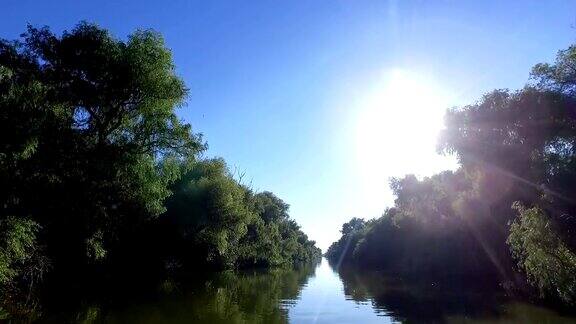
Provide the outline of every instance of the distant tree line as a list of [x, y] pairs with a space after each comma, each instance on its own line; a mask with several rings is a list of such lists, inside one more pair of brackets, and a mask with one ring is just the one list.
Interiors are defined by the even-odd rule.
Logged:
[[147, 274], [158, 276], [201, 269], [226, 269], [242, 267], [268, 267], [293, 265], [319, 259], [320, 251], [289, 216], [287, 204], [270, 192], [257, 193], [234, 177], [222, 159], [202, 159], [199, 154], [207, 147], [201, 137], [175, 115], [175, 110], [183, 104], [188, 92], [183, 82], [176, 74], [171, 54], [159, 33], [148, 30], [137, 30], [124, 41], [113, 38], [107, 31], [89, 23], [82, 23], [58, 37], [48, 29], [31, 27], [16, 41], [0, 40], [0, 290], [4, 304], [18, 292], [30, 292], [47, 282], [70, 281], [96, 281], [122, 274], [132, 277]]
[[[546, 297], [559, 299], [569, 304], [576, 304], [576, 45], [560, 52], [554, 64], [538, 64], [533, 68], [529, 82], [521, 91], [494, 90], [473, 104], [448, 110], [445, 118], [446, 128], [440, 136], [438, 151], [456, 155], [460, 163], [459, 170], [443, 172], [420, 180], [411, 175], [391, 180], [391, 187], [396, 197], [394, 206], [387, 209], [380, 218], [367, 220], [355, 218], [342, 226], [342, 237], [330, 247], [326, 254], [333, 263], [359, 265], [405, 275], [438, 277], [456, 275], [491, 277], [509, 287], [523, 287], [528, 282]], [[390, 151], [389, 159], [402, 158]]]

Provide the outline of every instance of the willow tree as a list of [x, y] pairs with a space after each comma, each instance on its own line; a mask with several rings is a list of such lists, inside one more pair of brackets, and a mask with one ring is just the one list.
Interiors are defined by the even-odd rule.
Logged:
[[176, 74], [171, 54], [160, 35], [150, 30], [137, 30], [125, 40], [116, 39], [105, 30], [89, 23], [82, 23], [58, 36], [48, 29], [31, 27], [16, 41], [0, 40], [0, 184], [0, 221], [11, 219], [28, 219], [31, 231], [40, 229], [39, 241], [34, 240], [35, 244], [45, 246], [45, 253], [52, 259], [55, 270], [63, 270], [68, 265], [81, 266], [105, 260], [123, 233], [164, 211], [163, 201], [169, 194], [168, 185], [176, 178], [178, 170], [171, 161], [192, 157], [203, 148], [201, 138], [191, 132], [191, 127], [178, 119], [174, 111], [184, 104], [187, 92], [183, 82]]

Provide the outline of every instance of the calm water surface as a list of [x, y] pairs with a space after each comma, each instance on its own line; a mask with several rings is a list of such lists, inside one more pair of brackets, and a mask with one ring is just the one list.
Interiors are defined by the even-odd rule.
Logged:
[[241, 272], [226, 272], [202, 279], [192, 285], [184, 286], [171, 282], [164, 283], [159, 289], [162, 293], [127, 302], [121, 298], [123, 302], [115, 301], [97, 302], [79, 301], [75, 309], [45, 312], [39, 322], [57, 323], [72, 322], [95, 323], [509, 323], [576, 323], [576, 319], [561, 315], [548, 309], [514, 301], [510, 298], [484, 289], [463, 289], [457, 282], [446, 285], [430, 283], [417, 285], [386, 277], [374, 272], [366, 273], [355, 271], [334, 271], [324, 259], [319, 265], [294, 271], [284, 270]]

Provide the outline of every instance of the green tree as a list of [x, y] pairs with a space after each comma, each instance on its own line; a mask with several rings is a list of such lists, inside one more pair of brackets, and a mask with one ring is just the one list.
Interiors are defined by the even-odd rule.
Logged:
[[164, 211], [163, 201], [170, 193], [168, 186], [177, 176], [176, 170], [161, 160], [191, 157], [204, 147], [198, 135], [191, 133], [190, 126], [179, 121], [174, 110], [183, 104], [187, 91], [181, 79], [176, 76], [171, 56], [160, 35], [152, 31], [136, 31], [124, 41], [113, 38], [107, 31], [89, 23], [81, 23], [69, 32], [65, 32], [59, 37], [46, 28], [29, 27], [20, 41], [0, 41], [0, 169], [0, 202], [3, 208], [0, 212], [0, 219], [28, 217], [42, 228], [41, 244], [46, 246], [46, 252], [53, 261], [54, 270], [81, 270], [77, 266], [103, 261], [125, 232]]
[[200, 260], [207, 266], [223, 268], [290, 265], [300, 262], [309, 262], [318, 258], [319, 252], [312, 242], [301, 232], [297, 224], [289, 218], [288, 205], [270, 192], [255, 193], [235, 180], [222, 159], [212, 159], [192, 162], [183, 175], [173, 186], [174, 195], [167, 201], [167, 211], [159, 220], [167, 230], [166, 239], [172, 242], [172, 247], [167, 247], [165, 255], [173, 254], [185, 264], [197, 264]]
[[508, 243], [514, 256], [518, 261], [519, 267], [526, 272], [530, 281], [539, 289], [542, 294], [557, 296], [567, 303], [574, 303], [576, 299], [576, 254], [570, 250], [558, 235], [553, 223], [547, 216], [543, 210], [537, 207], [526, 208], [519, 204], [515, 204], [514, 208], [518, 211], [519, 217], [511, 225]]
[[27, 264], [34, 254], [34, 252], [37, 248], [36, 236], [39, 228], [37, 224], [31, 220], [12, 217], [8, 217], [0, 222], [0, 231], [1, 235], [0, 248], [0, 284], [5, 285], [11, 283], [14, 278], [24, 271]]

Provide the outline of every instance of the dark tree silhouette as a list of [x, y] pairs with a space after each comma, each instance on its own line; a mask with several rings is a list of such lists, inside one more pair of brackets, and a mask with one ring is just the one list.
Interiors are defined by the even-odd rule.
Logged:
[[446, 125], [439, 142], [439, 151], [457, 155], [462, 166], [455, 172], [446, 172], [421, 180], [413, 176], [392, 180], [391, 186], [396, 196], [395, 206], [387, 210], [381, 218], [368, 221], [363, 229], [344, 232], [341, 239], [328, 250], [327, 255], [332, 261], [341, 260], [345, 263], [358, 264], [402, 274], [438, 277], [452, 274], [489, 277], [508, 286], [524, 286], [518, 279], [518, 270], [545, 296], [559, 298], [568, 303], [574, 303], [576, 296], [576, 235], [576, 198], [576, 91], [576, 46], [559, 52], [556, 64], [538, 64], [533, 68], [531, 81], [519, 91], [497, 90], [487, 94], [477, 103], [449, 110], [445, 118]]

